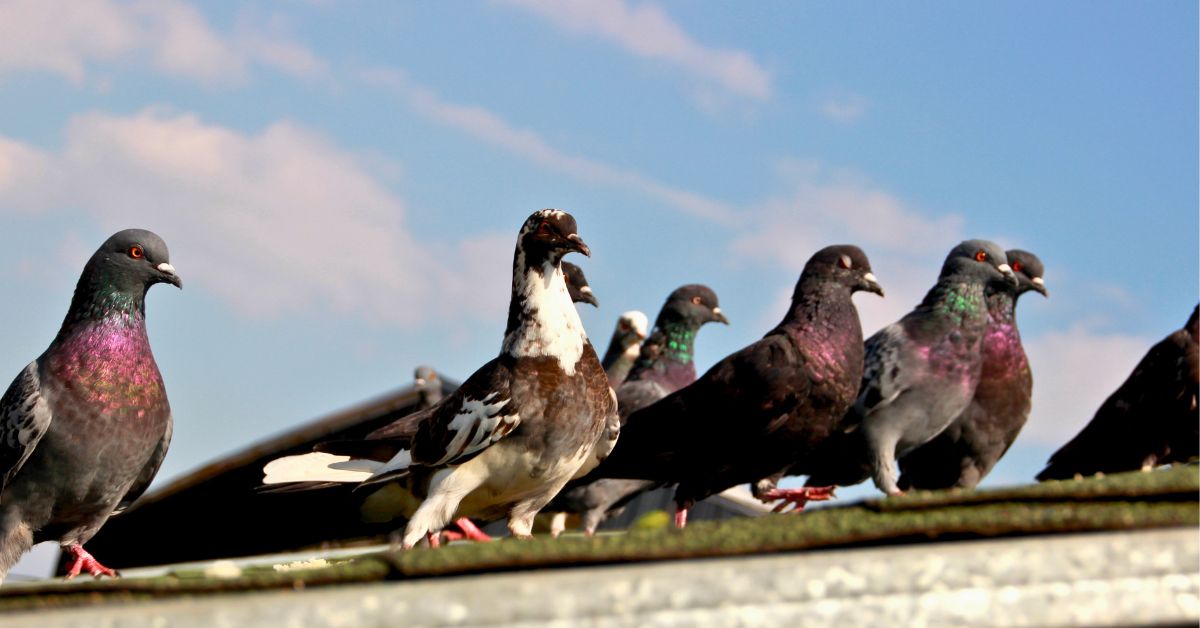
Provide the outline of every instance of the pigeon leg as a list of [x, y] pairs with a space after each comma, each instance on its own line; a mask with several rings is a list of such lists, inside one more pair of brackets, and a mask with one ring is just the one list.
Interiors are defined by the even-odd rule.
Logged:
[[550, 533], [552, 538], [557, 538], [566, 528], [567, 512], [559, 512], [553, 514], [550, 526]]
[[686, 527], [688, 511], [688, 508], [677, 506], [674, 518], [675, 527], [678, 529], [682, 529]]
[[88, 552], [77, 542], [66, 547], [75, 558], [64, 579], [69, 580], [80, 574], [82, 570], [87, 570], [91, 575], [97, 578], [102, 576], [119, 577], [118, 572], [102, 565]]
[[471, 519], [465, 517], [457, 519], [454, 523], [463, 533], [463, 537], [468, 540], [477, 541], [491, 541], [492, 538], [475, 525]]
[[430, 548], [436, 548], [440, 547], [440, 539], [438, 534], [429, 531], [426, 535], [426, 539], [428, 543]]
[[784, 512], [789, 505], [795, 506], [790, 512], [800, 513], [809, 501], [824, 501], [834, 498], [836, 486], [825, 486], [823, 487], [805, 487], [790, 489], [774, 488], [760, 492], [760, 499], [765, 502], [783, 500], [773, 510], [773, 512]]

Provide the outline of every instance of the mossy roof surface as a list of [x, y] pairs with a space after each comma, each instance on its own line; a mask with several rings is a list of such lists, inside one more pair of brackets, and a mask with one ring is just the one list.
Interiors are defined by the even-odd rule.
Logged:
[[175, 572], [160, 577], [11, 584], [0, 589], [0, 611], [270, 589], [285, 589], [514, 570], [745, 555], [946, 540], [1097, 531], [1144, 529], [1200, 525], [1200, 467], [1190, 465], [1154, 471], [979, 491], [941, 491], [853, 503], [799, 514], [694, 523], [681, 532], [673, 529], [637, 529], [621, 535], [507, 540], [371, 555], [337, 561], [324, 568], [279, 572], [269, 566], [246, 568], [235, 578], [215, 578], [196, 572]]

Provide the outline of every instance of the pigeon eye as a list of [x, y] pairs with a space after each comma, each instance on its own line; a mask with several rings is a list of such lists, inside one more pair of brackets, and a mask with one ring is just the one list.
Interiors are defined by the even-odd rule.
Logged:
[[1011, 264], [1012, 271], [1017, 272], [1021, 272], [1023, 269], [1023, 265], [1020, 261], [1016, 261]]
[[850, 269], [852, 266], [852, 261], [850, 257], [846, 255], [842, 255], [839, 259], [838, 264], [841, 268], [846, 269]]
[[539, 226], [537, 231], [538, 235], [552, 235], [552, 228], [548, 221], [542, 221]]
[[987, 261], [988, 257], [987, 253], [981, 249], [975, 254], [974, 259], [979, 262], [983, 262]]
[[702, 301], [701, 297], [697, 296], [694, 296], [691, 300], [692, 303], [696, 305], [701, 305]]
[[140, 259], [144, 257], [144, 251], [142, 247], [137, 245], [132, 245], [128, 251], [129, 256], [135, 259]]

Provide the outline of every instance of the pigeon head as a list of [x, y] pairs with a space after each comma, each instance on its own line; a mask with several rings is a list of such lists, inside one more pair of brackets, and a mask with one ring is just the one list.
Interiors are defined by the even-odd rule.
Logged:
[[431, 367], [422, 365], [417, 367], [414, 372], [414, 385], [419, 390], [423, 390], [436, 388], [440, 389], [441, 385], [441, 381], [436, 371]]
[[568, 292], [571, 298], [572, 302], [577, 303], [583, 302], [598, 307], [598, 301], [593, 292], [581, 268], [573, 263], [563, 261], [561, 265]]
[[852, 245], [833, 245], [824, 248], [815, 253], [806, 264], [796, 288], [794, 299], [799, 296], [803, 286], [811, 282], [832, 282], [847, 286], [851, 292], [862, 291], [871, 292], [883, 297], [884, 292], [872, 272], [869, 260], [859, 247]]
[[648, 332], [648, 318], [642, 311], [632, 310], [624, 313], [618, 318], [615, 334], [622, 347], [627, 347], [644, 340]]
[[1007, 286], [1011, 289], [1016, 287], [1018, 280], [1009, 264], [1004, 250], [996, 244], [987, 240], [974, 239], [964, 241], [951, 250], [944, 262], [939, 279], [944, 279], [952, 277], [963, 278], [998, 287]]
[[689, 323], [697, 327], [709, 322], [720, 322], [728, 325], [729, 321], [721, 311], [716, 294], [711, 288], [700, 284], [688, 284], [678, 288], [670, 294], [660, 312], [656, 326], [662, 326], [666, 323], [680, 321]]
[[107, 239], [92, 256], [85, 267], [84, 276], [96, 288], [104, 287], [133, 295], [139, 294], [144, 295], [146, 289], [157, 283], [169, 283], [178, 287], [182, 286], [181, 280], [169, 262], [169, 254], [165, 242], [157, 235], [150, 231], [139, 229], [128, 229], [116, 233]]
[[526, 264], [533, 266], [548, 262], [557, 265], [565, 254], [572, 252], [578, 252], [590, 257], [590, 250], [578, 234], [576, 220], [569, 213], [554, 209], [542, 209], [532, 214], [525, 222], [518, 236], [519, 249], [525, 254]]
[[1021, 294], [1030, 290], [1036, 291], [1045, 296], [1049, 296], [1044, 280], [1044, 266], [1039, 258], [1032, 253], [1017, 249], [1013, 249], [1006, 252], [1006, 257], [1011, 268], [1018, 280], [1017, 293]]

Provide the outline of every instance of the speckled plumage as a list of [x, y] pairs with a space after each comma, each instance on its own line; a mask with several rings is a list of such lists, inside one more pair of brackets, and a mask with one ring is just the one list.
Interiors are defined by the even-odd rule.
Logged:
[[[625, 380], [616, 390], [620, 417], [623, 421], [632, 413], [695, 381], [694, 348], [697, 333], [704, 324], [711, 322], [729, 323], [721, 311], [717, 296], [711, 288], [696, 283], [679, 287], [669, 295], [657, 316], [654, 330], [642, 345], [639, 356]], [[657, 483], [645, 480], [601, 479], [589, 483], [567, 487], [554, 501], [548, 509], [581, 514], [585, 532], [591, 534], [604, 519], [619, 514], [621, 506], [641, 493], [657, 487]]]
[[[318, 445], [318, 453], [278, 460], [267, 465], [265, 482], [348, 481], [372, 484], [398, 479], [423, 502], [410, 515], [402, 540], [406, 548], [441, 529], [456, 516], [490, 519], [507, 516], [514, 536], [529, 536], [534, 515], [571, 479], [593, 468], [611, 450], [619, 432], [616, 403], [599, 362], [570, 299], [560, 266], [562, 256], [572, 251], [589, 252], [576, 232], [575, 218], [558, 210], [540, 210], [528, 218], [518, 235], [508, 322], [500, 355], [477, 370], [458, 389], [430, 409], [405, 417], [359, 440]], [[323, 456], [342, 458], [313, 471], [349, 471], [357, 477], [273, 475], [273, 469], [286, 469], [289, 460]]]
[[1121, 386], [1109, 396], [1089, 423], [1072, 439], [1052, 455], [1045, 469], [1038, 474], [1038, 480], [1069, 479], [1075, 476], [1146, 469], [1165, 463], [1186, 461], [1197, 455], [1198, 425], [1197, 396], [1200, 385], [1200, 344], [1200, 306], [1196, 307], [1183, 328], [1177, 330], [1152, 347]]
[[981, 344], [981, 363], [979, 379], [974, 396], [964, 412], [935, 438], [899, 459], [901, 477], [898, 484], [902, 490], [916, 489], [973, 488], [985, 477], [1013, 443], [1027, 419], [1031, 409], [1032, 376], [1016, 322], [1015, 307], [1020, 295], [1032, 290], [1046, 294], [1043, 264], [1034, 254], [1014, 249], [1005, 253], [1019, 283], [1014, 289], [1007, 284], [992, 284], [987, 293], [988, 313], [987, 329]]
[[797, 464], [830, 433], [854, 398], [862, 370], [862, 336], [859, 318], [850, 295], [857, 290], [881, 291], [870, 272], [869, 262], [858, 247], [844, 245], [824, 248], [810, 259], [798, 282], [789, 310], [781, 323], [760, 340], [720, 361], [692, 384], [630, 415], [620, 440], [611, 457], [598, 468], [593, 477], [639, 478], [678, 484], [675, 499], [680, 509], [686, 509], [694, 502], [738, 484], [755, 481]]
[[125, 508], [146, 490], [165, 456], [171, 433], [171, 414], [161, 376], [151, 351], [144, 323], [144, 297], [149, 286], [162, 281], [181, 285], [168, 261], [167, 247], [155, 234], [141, 230], [125, 230], [109, 238], [86, 264], [60, 332], [45, 352], [21, 372], [0, 401], [0, 470], [3, 474], [3, 491], [0, 495], [0, 574], [4, 574], [31, 544], [53, 539], [66, 547], [85, 544], [113, 512]]
[[811, 486], [853, 485], [873, 476], [877, 487], [890, 495], [900, 492], [895, 479], [895, 458], [935, 437], [966, 408], [976, 389], [981, 362], [980, 347], [987, 325], [985, 287], [995, 282], [1015, 284], [1016, 280], [1006, 261], [1004, 250], [989, 241], [968, 240], [955, 247], [948, 255], [937, 282], [918, 307], [897, 322], [879, 331], [866, 341], [864, 369], [857, 398], [839, 428], [839, 435], [829, 440], [815, 458], [820, 460], [808, 481]]

